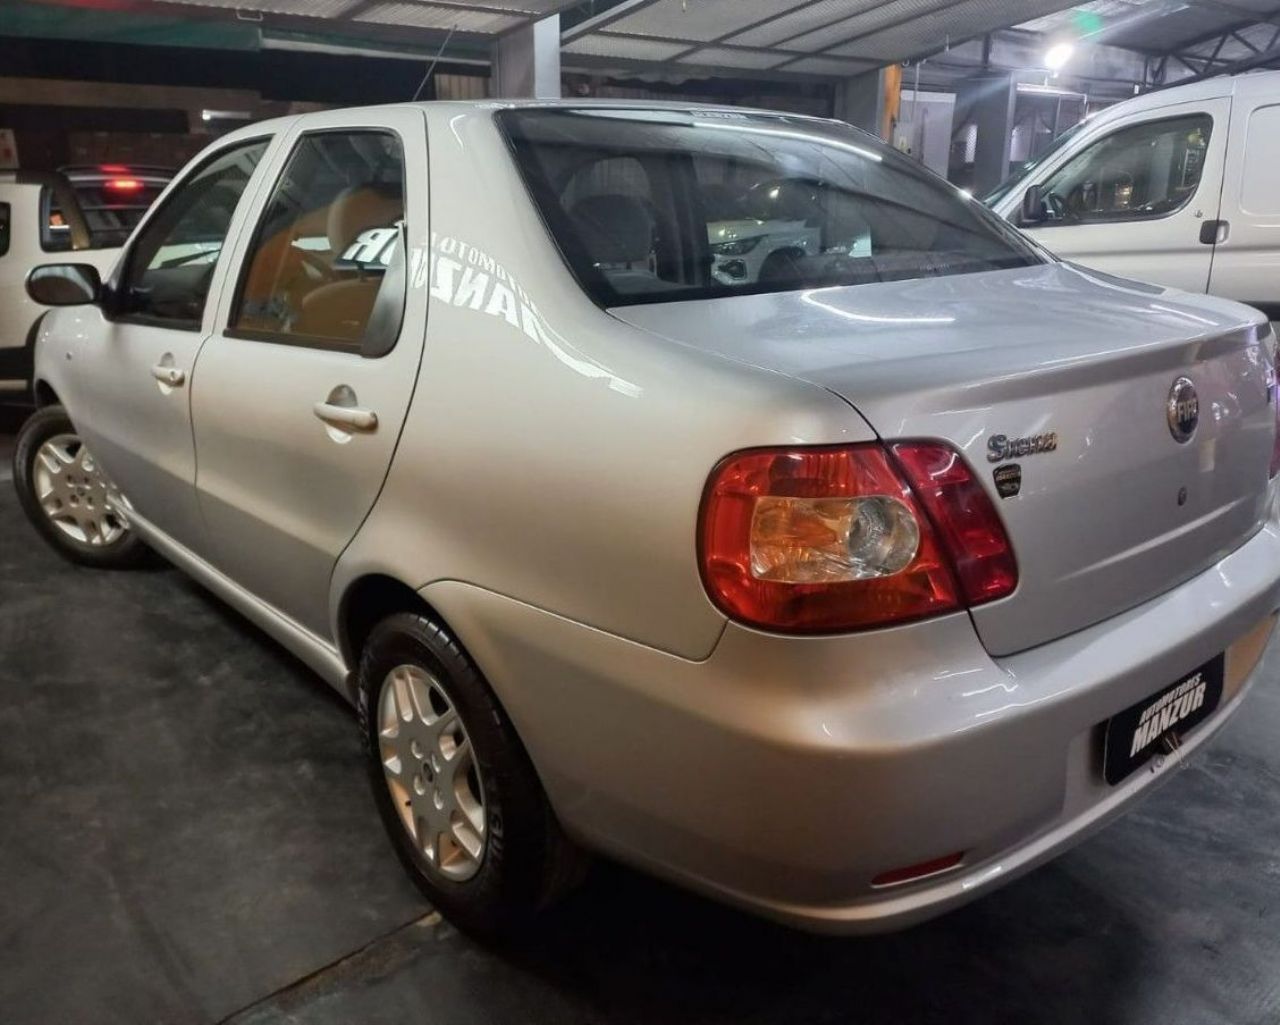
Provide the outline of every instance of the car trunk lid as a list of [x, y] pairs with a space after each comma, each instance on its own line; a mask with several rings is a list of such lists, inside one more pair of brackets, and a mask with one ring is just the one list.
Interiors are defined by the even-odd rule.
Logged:
[[[1020, 572], [1018, 589], [1008, 598], [972, 609], [974, 624], [992, 654], [1010, 654], [1088, 626], [1165, 592], [1214, 564], [1258, 530], [1265, 520], [1274, 425], [1266, 326], [1225, 301], [1157, 289], [1059, 264], [1000, 272], [620, 308], [611, 312], [634, 326], [825, 387], [848, 400], [884, 439], [943, 438], [962, 452], [996, 504], [1014, 546]], [[1189, 437], [1180, 441], [1167, 411], [1176, 383], [1186, 379], [1174, 409], [1190, 427], [1194, 391], [1199, 419]]]

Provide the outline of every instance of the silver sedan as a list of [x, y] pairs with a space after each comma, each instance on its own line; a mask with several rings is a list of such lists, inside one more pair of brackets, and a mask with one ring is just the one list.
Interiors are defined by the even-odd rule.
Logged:
[[[219, 139], [180, 175], [135, 232], [109, 281], [76, 264], [39, 269], [28, 284], [37, 301], [64, 306], [45, 318], [35, 357], [38, 412], [20, 438], [15, 480], [33, 523], [64, 555], [87, 564], [121, 567], [159, 551], [297, 653], [358, 708], [375, 798], [399, 857], [430, 898], [465, 927], [492, 932], [523, 920], [571, 883], [586, 851], [602, 852], [799, 927], [852, 932], [900, 926], [972, 899], [1061, 851], [1166, 778], [1241, 706], [1280, 607], [1276, 338], [1250, 308], [1097, 274], [1058, 261], [916, 163], [847, 126], [789, 115], [681, 106], [565, 102], [408, 105], [310, 114], [251, 126]], [[746, 248], [781, 224], [805, 241], [747, 260]]]

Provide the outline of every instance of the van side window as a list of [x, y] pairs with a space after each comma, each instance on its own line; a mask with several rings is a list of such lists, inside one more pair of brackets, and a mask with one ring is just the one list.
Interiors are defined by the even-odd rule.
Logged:
[[198, 330], [214, 271], [237, 205], [269, 142], [257, 140], [218, 153], [181, 182], [141, 231], [128, 256], [128, 266], [122, 285], [123, 317], [188, 330]]
[[0, 203], [0, 256], [4, 256], [9, 251], [10, 245], [10, 205], [7, 203]]
[[1094, 142], [1047, 179], [1042, 187], [1048, 219], [1038, 226], [1143, 220], [1168, 216], [1183, 207], [1193, 197], [1199, 185], [1212, 128], [1212, 118], [1205, 113], [1144, 123], [1121, 129]]
[[386, 273], [394, 260], [403, 260], [404, 164], [400, 140], [392, 133], [368, 130], [319, 132], [304, 136], [296, 146], [266, 206], [245, 264], [228, 331], [238, 337], [358, 352], [383, 285], [399, 293], [386, 299], [404, 308], [403, 276]]

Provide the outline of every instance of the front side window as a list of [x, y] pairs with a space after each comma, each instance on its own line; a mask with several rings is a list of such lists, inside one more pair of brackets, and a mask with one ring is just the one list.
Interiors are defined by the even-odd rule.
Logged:
[[1154, 219], [1172, 214], [1189, 202], [1199, 185], [1212, 128], [1212, 118], [1205, 113], [1150, 122], [1121, 129], [1094, 142], [1048, 178], [1042, 188], [1047, 219], [1041, 226]]
[[403, 280], [386, 272], [402, 255], [401, 230], [405, 215], [403, 154], [398, 137], [382, 131], [321, 132], [301, 138], [267, 204], [247, 259], [229, 329], [246, 337], [354, 351], [359, 351], [385, 281], [389, 300], [403, 306]]
[[198, 329], [216, 265], [223, 247], [235, 209], [268, 144], [264, 139], [225, 150], [204, 163], [177, 187], [141, 232], [128, 257], [128, 268], [122, 285], [123, 316], [185, 329]]
[[602, 305], [666, 301], [730, 294], [768, 292], [1005, 269], [1041, 262], [1039, 254], [994, 215], [906, 157], [845, 126], [790, 117], [722, 112], [563, 108], [501, 111], [497, 116], [524, 179], [551, 232], [582, 286]]
[[7, 203], [0, 203], [0, 256], [4, 256], [9, 251], [10, 245], [10, 205]]

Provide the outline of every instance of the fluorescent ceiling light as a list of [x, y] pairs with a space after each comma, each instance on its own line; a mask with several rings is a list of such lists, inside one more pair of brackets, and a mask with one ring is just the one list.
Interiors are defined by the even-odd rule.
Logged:
[[1060, 43], [1051, 47], [1045, 55], [1044, 61], [1047, 68], [1052, 71], [1058, 71], [1069, 61], [1074, 52], [1074, 46], [1070, 43]]

